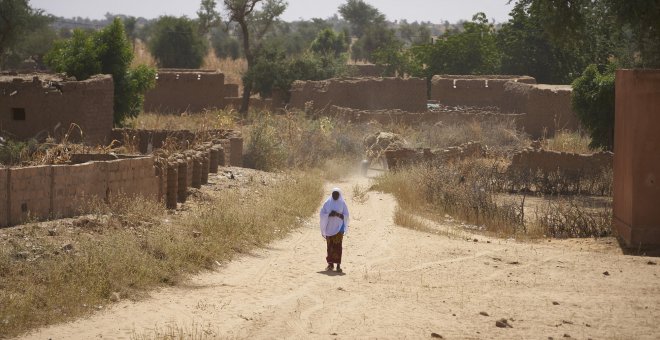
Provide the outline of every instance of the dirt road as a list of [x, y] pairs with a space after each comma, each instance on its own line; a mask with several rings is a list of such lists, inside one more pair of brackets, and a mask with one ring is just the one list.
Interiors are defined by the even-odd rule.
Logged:
[[[368, 185], [367, 180], [355, 177], [339, 184], [347, 194], [352, 216], [351, 228], [345, 240], [344, 261], [345, 275], [329, 275], [324, 271], [325, 241], [321, 238], [316, 219], [310, 220], [304, 228], [264, 250], [237, 260], [213, 272], [194, 277], [186, 286], [162, 289], [143, 301], [118, 303], [87, 319], [43, 329], [29, 335], [25, 339], [128, 339], [134, 336], [154, 336], [156, 328], [162, 334], [169, 330], [195, 333], [201, 338], [428, 338], [434, 333], [446, 339], [559, 339], [568, 336], [579, 339], [657, 339], [660, 335], [660, 268], [657, 259], [621, 255], [611, 240], [592, 240], [532, 243], [523, 243], [457, 233], [452, 237], [418, 232], [395, 226], [392, 219], [397, 204], [390, 195], [372, 192], [363, 204], [352, 201], [351, 192], [354, 185]], [[496, 321], [504, 318], [512, 328], [497, 328]]]

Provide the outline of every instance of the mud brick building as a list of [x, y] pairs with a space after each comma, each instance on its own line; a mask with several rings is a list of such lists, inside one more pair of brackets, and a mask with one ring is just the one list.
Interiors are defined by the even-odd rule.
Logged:
[[26, 140], [32, 138], [43, 139], [50, 136], [59, 139], [67, 133], [73, 124], [79, 125], [80, 129], [73, 129], [70, 138], [77, 141], [81, 140], [92, 145], [105, 142], [113, 127], [113, 102], [114, 90], [112, 77], [108, 75], [99, 75], [84, 81], [71, 81], [56, 75], [38, 74], [24, 75], [0, 73], [0, 130], [9, 137], [21, 140]]

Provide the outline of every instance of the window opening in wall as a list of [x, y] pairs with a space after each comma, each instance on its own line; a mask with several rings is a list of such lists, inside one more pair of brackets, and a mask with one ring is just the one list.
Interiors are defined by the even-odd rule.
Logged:
[[25, 121], [26, 119], [26, 112], [24, 108], [12, 108], [12, 119], [16, 121]]

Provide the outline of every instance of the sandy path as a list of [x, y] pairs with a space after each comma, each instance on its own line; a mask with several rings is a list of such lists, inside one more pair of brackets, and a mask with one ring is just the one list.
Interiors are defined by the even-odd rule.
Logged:
[[[325, 245], [314, 218], [306, 227], [252, 256], [243, 257], [214, 272], [194, 277], [187, 286], [162, 289], [141, 302], [121, 302], [87, 319], [42, 329], [24, 339], [130, 339], [132, 334], [153, 334], [153, 329], [182, 328], [220, 338], [429, 338], [433, 331], [447, 339], [533, 339], [564, 338], [565, 334], [577, 339], [658, 339], [660, 335], [660, 266], [646, 264], [656, 259], [623, 256], [611, 246], [589, 240], [543, 243], [521, 243], [477, 236], [478, 242], [468, 241], [464, 238], [426, 234], [394, 226], [392, 217], [396, 204], [390, 195], [371, 192], [367, 203], [358, 204], [349, 197], [348, 204], [352, 211], [352, 227], [345, 241], [344, 264], [346, 276], [330, 276], [323, 272]], [[350, 197], [354, 184], [367, 185], [367, 180], [356, 177], [339, 184]], [[495, 321], [507, 317], [514, 328], [496, 328]]]

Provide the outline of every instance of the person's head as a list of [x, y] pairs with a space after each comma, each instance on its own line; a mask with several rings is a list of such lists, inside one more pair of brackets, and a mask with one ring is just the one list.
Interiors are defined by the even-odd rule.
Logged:
[[340, 192], [335, 190], [335, 191], [332, 192], [332, 197], [334, 201], [338, 200], [340, 196]]

